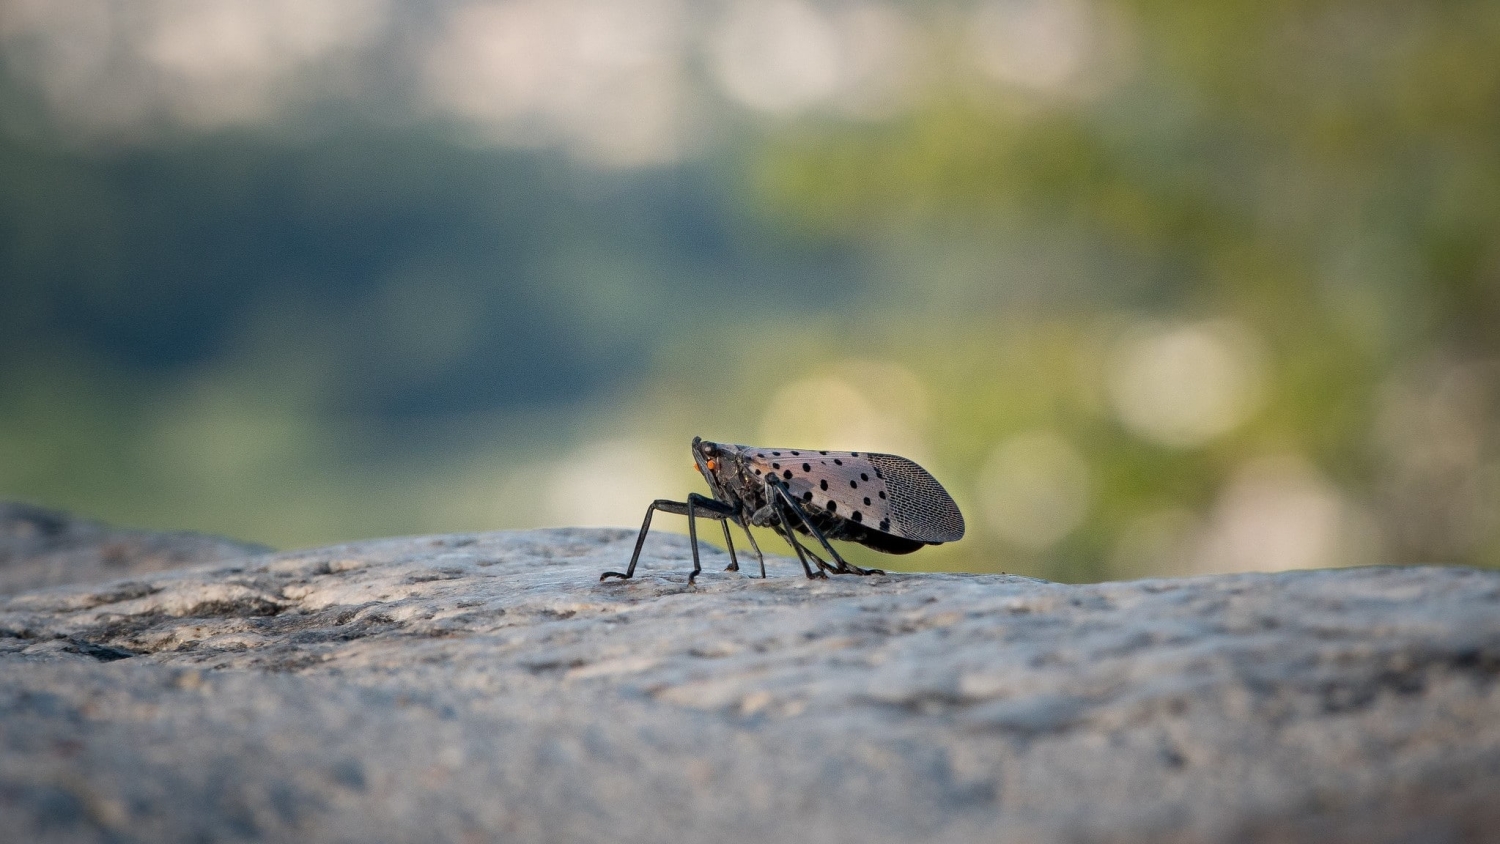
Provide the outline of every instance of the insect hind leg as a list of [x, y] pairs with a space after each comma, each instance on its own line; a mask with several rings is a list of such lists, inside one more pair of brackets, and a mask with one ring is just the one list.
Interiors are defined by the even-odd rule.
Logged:
[[[775, 489], [779, 497], [802, 522], [838, 565], [831, 569], [837, 573], [850, 573], [863, 576], [875, 574], [884, 575], [884, 571], [877, 569], [865, 569], [848, 563], [829, 542], [820, 529], [816, 526], [797, 502], [783, 487], [777, 486]], [[819, 558], [819, 566], [826, 566]], [[815, 554], [813, 559], [818, 559]]]
[[780, 530], [799, 558], [808, 579], [826, 579], [827, 575], [821, 568], [815, 572], [808, 563], [805, 550], [795, 538], [794, 531], [778, 498], [773, 498], [773, 505], [781, 521]]
[[845, 573], [847, 572], [835, 566], [830, 565], [820, 557], [810, 548], [806, 548], [805, 551], [814, 561], [818, 565], [819, 569], [825, 572], [840, 573]]

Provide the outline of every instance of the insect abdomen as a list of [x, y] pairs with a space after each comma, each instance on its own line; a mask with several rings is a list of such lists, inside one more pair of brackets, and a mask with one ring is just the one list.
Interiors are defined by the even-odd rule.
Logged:
[[[815, 526], [826, 538], [857, 543], [884, 553], [895, 554], [908, 554], [924, 547], [927, 543], [884, 532], [836, 515], [814, 505], [804, 505], [803, 509]], [[805, 529], [798, 525], [800, 531], [807, 533]]]

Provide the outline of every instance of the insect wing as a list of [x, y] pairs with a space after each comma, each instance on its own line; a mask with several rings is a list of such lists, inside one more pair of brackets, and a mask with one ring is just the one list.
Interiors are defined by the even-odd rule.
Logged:
[[957, 542], [965, 534], [965, 524], [962, 514], [951, 496], [933, 476], [913, 461], [895, 455], [869, 454], [869, 459], [886, 485], [890, 502], [892, 525], [900, 528], [902, 536], [927, 543]]
[[915, 463], [899, 456], [864, 452], [844, 452], [751, 448], [744, 450], [756, 475], [780, 477], [796, 499], [881, 532], [926, 543], [957, 541], [965, 531], [962, 515], [946, 490], [927, 472]]

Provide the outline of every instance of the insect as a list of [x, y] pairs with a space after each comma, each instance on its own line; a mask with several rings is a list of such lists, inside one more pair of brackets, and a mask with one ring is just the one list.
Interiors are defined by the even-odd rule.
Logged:
[[[922, 547], [960, 540], [965, 532], [964, 519], [952, 497], [930, 473], [908, 459], [888, 454], [757, 447], [714, 443], [695, 437], [692, 443], [693, 460], [714, 494], [712, 498], [690, 492], [685, 502], [658, 499], [648, 506], [627, 571], [603, 573], [599, 580], [632, 578], [655, 511], [687, 516], [694, 560], [689, 585], [701, 571], [695, 519], [702, 517], [720, 521], [731, 559], [726, 571], [740, 570], [728, 523], [740, 525], [760, 561], [760, 577], [765, 578], [764, 557], [748, 527], [771, 527], [791, 545], [809, 578], [826, 578], [828, 573], [868, 575], [885, 573], [848, 564], [829, 541], [848, 540], [885, 553], [907, 554]], [[828, 563], [797, 539], [797, 533], [812, 536], [834, 562]]]

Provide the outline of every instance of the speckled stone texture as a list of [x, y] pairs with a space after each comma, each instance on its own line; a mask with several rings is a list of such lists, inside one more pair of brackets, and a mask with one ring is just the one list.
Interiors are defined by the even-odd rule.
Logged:
[[43, 587], [99, 581], [168, 570], [192, 564], [237, 559], [272, 550], [264, 546], [190, 532], [157, 532], [114, 528], [99, 522], [77, 518], [67, 513], [17, 502], [0, 501], [0, 596]]
[[657, 841], [768, 842], [1053, 841], [1483, 841], [1500, 837], [1500, 573], [1450, 568], [1370, 568], [1066, 586], [1001, 575], [896, 575], [808, 582], [794, 562], [772, 558], [768, 581], [719, 571], [727, 559], [711, 553], [696, 587], [686, 586], [687, 540], [654, 534], [635, 581], [599, 583], [598, 574], [629, 559], [632, 531], [566, 529], [368, 542], [233, 561], [103, 583], [27, 591], [0, 600], [0, 841]]

